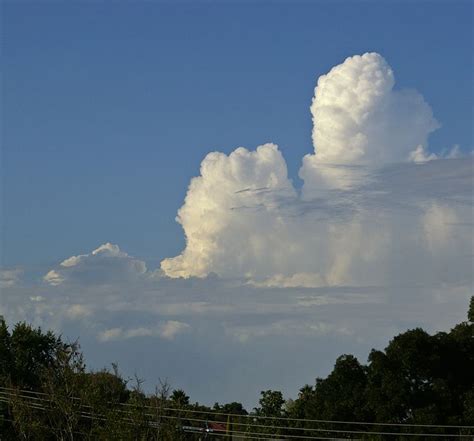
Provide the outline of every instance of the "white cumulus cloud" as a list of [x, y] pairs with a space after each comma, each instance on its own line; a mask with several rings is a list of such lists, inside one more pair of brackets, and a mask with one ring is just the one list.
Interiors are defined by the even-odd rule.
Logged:
[[[162, 261], [161, 268], [170, 277], [206, 276], [211, 270], [221, 274], [231, 275], [228, 266], [228, 254], [231, 249], [234, 253], [233, 264], [234, 270], [241, 274], [251, 270], [251, 265], [255, 259], [259, 260], [270, 243], [287, 234], [287, 226], [280, 217], [278, 197], [295, 197], [295, 192], [288, 177], [286, 164], [276, 145], [266, 143], [252, 152], [240, 147], [229, 155], [215, 152], [208, 154], [201, 164], [201, 175], [191, 181], [184, 205], [179, 211], [177, 220], [183, 227], [186, 235], [187, 247], [180, 256]], [[277, 255], [269, 255], [268, 260], [279, 260]]]
[[55, 268], [49, 271], [43, 278], [46, 283], [53, 286], [57, 286], [67, 282], [74, 283], [97, 284], [123, 282], [140, 276], [146, 273], [147, 270], [145, 262], [130, 256], [125, 252], [120, 250], [119, 246], [111, 243], [105, 243], [90, 253], [70, 257], [64, 260]]

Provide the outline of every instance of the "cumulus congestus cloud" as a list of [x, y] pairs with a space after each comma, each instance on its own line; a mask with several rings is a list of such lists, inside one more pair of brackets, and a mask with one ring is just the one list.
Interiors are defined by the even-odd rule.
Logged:
[[[301, 190], [296, 189], [288, 177], [285, 160], [275, 144], [265, 144], [252, 151], [240, 147], [229, 155], [216, 152], [208, 154], [202, 163], [200, 175], [191, 181], [184, 204], [178, 212], [177, 221], [183, 226], [187, 245], [180, 255], [162, 260], [161, 269], [171, 278], [204, 277], [213, 272], [223, 277], [241, 277], [257, 286], [317, 286], [355, 284], [385, 284], [401, 279], [408, 274], [414, 283], [443, 281], [444, 273], [431, 274], [429, 269], [443, 267], [455, 253], [472, 256], [472, 240], [467, 229], [458, 226], [471, 220], [470, 201], [472, 186], [466, 185], [466, 177], [460, 172], [471, 159], [452, 160], [459, 155], [457, 148], [443, 156], [428, 152], [428, 135], [439, 127], [430, 107], [417, 91], [394, 89], [395, 80], [391, 68], [379, 54], [368, 53], [349, 58], [318, 79], [312, 104], [314, 153], [304, 156], [299, 174], [304, 182]], [[443, 178], [449, 178], [451, 187], [460, 191], [442, 197]], [[466, 262], [458, 264], [461, 272], [466, 271]], [[436, 182], [426, 182], [436, 172]], [[420, 268], [415, 275], [411, 269], [415, 264]], [[412, 180], [407, 189], [406, 175]]]

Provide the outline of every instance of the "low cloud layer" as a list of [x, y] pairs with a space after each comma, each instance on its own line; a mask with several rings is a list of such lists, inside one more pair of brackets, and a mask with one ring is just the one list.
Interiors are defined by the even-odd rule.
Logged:
[[[0, 298], [0, 312], [11, 326], [20, 319], [54, 331], [72, 340], [79, 338], [89, 368], [98, 369], [115, 361], [126, 376], [137, 374], [146, 381], [145, 388], [150, 392], [160, 378], [169, 380], [173, 388], [184, 388], [191, 398], [211, 405], [215, 402], [242, 401], [249, 409], [257, 404], [258, 391], [270, 388], [282, 390], [286, 396], [295, 397], [299, 388], [306, 383], [312, 384], [316, 376], [325, 376], [340, 353], [354, 353], [364, 362], [371, 348], [382, 348], [393, 335], [406, 329], [421, 326], [429, 330], [446, 330], [466, 317], [468, 301], [473, 289], [468, 280], [457, 280], [443, 286], [435, 282], [422, 285], [411, 283], [408, 279], [392, 281], [391, 285], [375, 286], [341, 286], [309, 288], [255, 286], [235, 279], [224, 280], [214, 276], [205, 278], [173, 279], [146, 274], [139, 278], [132, 276], [126, 284], [123, 279], [111, 280], [106, 284], [87, 280], [82, 284], [79, 278], [54, 286], [37, 281], [30, 283], [22, 281], [3, 289]], [[446, 268], [430, 269], [442, 273]]]

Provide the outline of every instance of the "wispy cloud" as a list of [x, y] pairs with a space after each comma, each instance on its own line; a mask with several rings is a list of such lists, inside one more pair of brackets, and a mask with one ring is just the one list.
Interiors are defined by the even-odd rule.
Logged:
[[0, 269], [0, 288], [12, 287], [20, 282], [21, 276], [23, 272], [23, 270], [18, 268], [14, 268], [12, 269]]
[[124, 329], [120, 327], [111, 328], [99, 332], [98, 337], [98, 341], [105, 342], [115, 340], [148, 337], [157, 337], [172, 341], [177, 335], [187, 331], [190, 327], [190, 325], [186, 323], [174, 320], [169, 320], [159, 325], [151, 327], [141, 327]]

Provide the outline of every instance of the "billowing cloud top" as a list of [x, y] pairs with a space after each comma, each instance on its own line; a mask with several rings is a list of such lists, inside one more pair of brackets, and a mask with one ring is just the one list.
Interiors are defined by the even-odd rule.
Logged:
[[440, 126], [433, 117], [430, 107], [416, 91], [394, 91], [394, 76], [391, 69], [383, 58], [377, 53], [367, 53], [363, 55], [347, 58], [342, 64], [335, 67], [327, 74], [319, 77], [311, 108], [313, 119], [313, 139], [315, 154], [305, 156], [300, 174], [305, 183], [305, 191], [317, 189], [322, 186], [339, 187], [347, 188], [357, 182], [360, 177], [355, 170], [336, 166], [372, 166], [401, 161], [407, 159], [411, 151], [419, 146], [426, 147], [428, 134]]
[[[192, 180], [183, 206], [179, 211], [177, 219], [183, 226], [186, 232], [187, 246], [183, 254], [173, 259], [165, 259], [160, 267], [171, 277], [206, 276], [212, 267], [219, 273], [225, 272], [226, 256], [230, 247], [234, 249], [245, 240], [250, 254], [261, 256], [275, 229], [286, 227], [281, 223], [275, 193], [295, 197], [295, 192], [287, 176], [286, 164], [276, 145], [264, 144], [251, 153], [244, 148], [238, 148], [228, 156], [217, 152], [209, 153], [201, 164], [201, 176]], [[234, 264], [239, 272], [245, 271], [247, 263], [237, 255]], [[239, 213], [243, 211], [247, 213], [244, 221]], [[263, 218], [259, 213], [260, 209], [267, 213]]]

